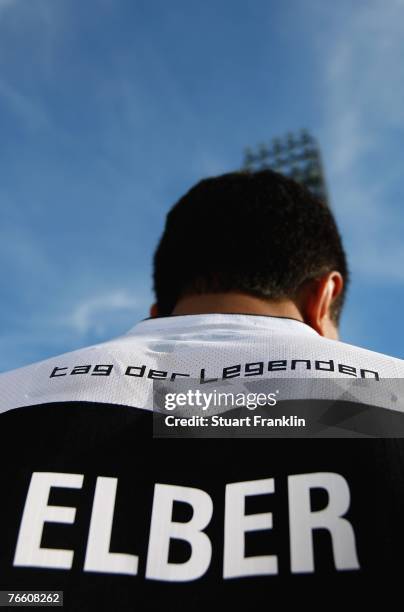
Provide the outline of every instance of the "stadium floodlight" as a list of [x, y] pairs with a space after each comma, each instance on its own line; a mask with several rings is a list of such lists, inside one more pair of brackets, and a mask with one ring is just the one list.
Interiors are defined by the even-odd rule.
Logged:
[[260, 170], [269, 168], [277, 171], [302, 183], [307, 187], [320, 199], [328, 203], [327, 191], [319, 147], [317, 141], [305, 128], [296, 134], [290, 132], [283, 138], [273, 138], [270, 144], [260, 143], [255, 152], [249, 147], [245, 149], [243, 165], [242, 170], [247, 171]]

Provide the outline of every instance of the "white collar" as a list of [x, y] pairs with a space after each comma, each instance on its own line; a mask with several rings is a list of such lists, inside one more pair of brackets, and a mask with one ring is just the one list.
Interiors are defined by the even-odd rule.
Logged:
[[195, 330], [203, 328], [221, 327], [232, 330], [245, 330], [258, 329], [297, 334], [304, 334], [319, 335], [313, 328], [301, 321], [293, 318], [251, 314], [227, 313], [210, 313], [206, 314], [172, 315], [163, 317], [148, 318], [138, 322], [135, 326], [128, 330], [125, 335], [142, 334], [148, 334], [155, 331], [181, 330], [193, 328]]

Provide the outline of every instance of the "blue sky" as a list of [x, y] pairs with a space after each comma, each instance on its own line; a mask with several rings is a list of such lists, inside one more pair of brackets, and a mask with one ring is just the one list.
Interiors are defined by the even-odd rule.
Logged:
[[341, 328], [342, 340], [403, 358], [403, 324], [400, 305], [404, 303], [403, 189], [402, 164], [404, 113], [404, 36], [404, 1], [290, 0], [285, 1], [157, 0], [0, 0], [0, 264], [3, 272], [0, 290], [0, 371], [4, 371], [106, 339], [125, 332], [148, 313], [151, 293], [151, 257], [168, 209], [197, 179], [241, 167], [244, 148], [306, 126], [320, 141], [331, 200], [348, 252], [353, 277]]

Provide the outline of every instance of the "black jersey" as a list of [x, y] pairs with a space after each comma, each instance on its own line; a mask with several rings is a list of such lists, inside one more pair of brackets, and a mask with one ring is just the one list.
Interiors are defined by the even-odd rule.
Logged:
[[[362, 598], [381, 589], [388, 596], [400, 583], [404, 542], [404, 442], [399, 436], [377, 437], [379, 412], [371, 413], [377, 402], [350, 402], [350, 416], [372, 413], [373, 433], [346, 437], [276, 437], [156, 438], [153, 434], [153, 385], [157, 381], [169, 388], [179, 380], [220, 381], [246, 378], [270, 382], [299, 378], [323, 381], [372, 380], [388, 386], [404, 377], [403, 361], [324, 338], [302, 322], [284, 318], [249, 315], [213, 314], [164, 317], [145, 320], [121, 337], [0, 375], [0, 478], [2, 492], [0, 506], [0, 590], [63, 591], [66, 610], [117, 610], [184, 609], [200, 605], [270, 607], [278, 596], [287, 606], [292, 602], [325, 605], [349, 592]], [[403, 397], [391, 392], [383, 411], [392, 421], [402, 415]]]

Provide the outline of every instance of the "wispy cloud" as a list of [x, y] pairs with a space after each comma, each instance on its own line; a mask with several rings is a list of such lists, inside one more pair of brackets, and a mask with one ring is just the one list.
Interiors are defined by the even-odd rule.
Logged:
[[115, 316], [123, 311], [136, 311], [141, 305], [138, 297], [131, 294], [124, 290], [117, 290], [111, 292], [91, 297], [84, 300], [77, 305], [65, 320], [66, 324], [72, 328], [77, 334], [86, 334], [92, 331], [98, 335], [105, 334], [108, 324], [108, 320], [111, 315]]
[[352, 12], [339, 30], [327, 34], [328, 40], [321, 39], [325, 57], [323, 91], [325, 123], [322, 136], [325, 142], [327, 153], [326, 163], [334, 202], [350, 246], [352, 265], [356, 273], [379, 282], [404, 282], [404, 270], [398, 264], [398, 257], [403, 255], [402, 240], [399, 230], [402, 214], [398, 205], [404, 194], [401, 153], [404, 124], [404, 81], [400, 71], [404, 61], [404, 39], [402, 35], [402, 25], [404, 21], [404, 1], [393, 0], [383, 5], [376, 1], [355, 4]]
[[397, 68], [401, 65], [404, 58], [404, 40], [402, 34], [402, 25], [404, 18], [404, 3], [400, 0], [393, 0], [382, 7], [378, 1], [357, 5], [348, 23], [344, 22], [344, 29], [336, 35], [334, 45], [328, 46], [329, 51], [326, 69], [327, 106], [329, 110], [328, 117], [334, 140], [334, 146], [331, 160], [336, 173], [346, 170], [365, 153], [381, 145], [386, 131], [389, 127], [398, 127], [402, 129], [404, 125], [404, 106], [402, 102], [404, 91], [404, 83]]
[[31, 363], [112, 338], [126, 332], [141, 318], [147, 317], [147, 308], [149, 304], [144, 297], [145, 290], [134, 291], [125, 288], [102, 292], [80, 300], [71, 299], [68, 291], [56, 297], [56, 301], [48, 305], [43, 304], [40, 310], [32, 303], [32, 308], [22, 319], [17, 316], [18, 324], [0, 329], [0, 372]]
[[6, 8], [11, 5], [16, 3], [19, 0], [0, 0], [0, 11]]

